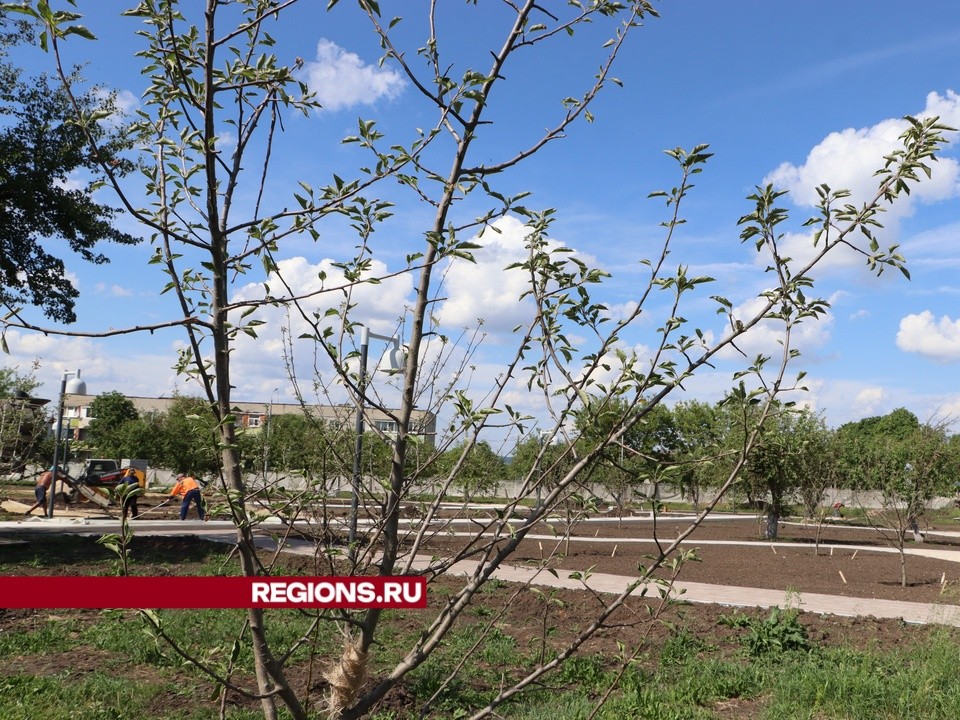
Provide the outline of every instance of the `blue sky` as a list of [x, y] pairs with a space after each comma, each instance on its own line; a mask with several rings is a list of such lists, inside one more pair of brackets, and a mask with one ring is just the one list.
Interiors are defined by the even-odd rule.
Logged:
[[[737, 219], [751, 209], [745, 198], [757, 184], [772, 181], [791, 192], [792, 227], [799, 243], [812, 187], [822, 182], [863, 192], [906, 114], [941, 113], [949, 124], [960, 127], [960, 2], [938, 0], [910, 8], [884, 0], [786, 2], [675, 0], [656, 4], [661, 15], [633, 33], [614, 73], [624, 84], [608, 88], [593, 108], [594, 123], [582, 123], [498, 185], [505, 192], [531, 191], [530, 207], [558, 209], [551, 235], [613, 274], [601, 293], [613, 312], [635, 300], [643, 275], [636, 261], [657, 247], [665, 214], [662, 202], [646, 199], [651, 191], [672, 186], [678, 177], [663, 149], [708, 142], [715, 156], [697, 180], [671, 261], [718, 279], [711, 291], [744, 306], [764, 286], [763, 268], [738, 238]], [[877, 280], [849, 256], [831, 259], [818, 291], [833, 302], [828, 317], [803, 328], [799, 369], [807, 370], [810, 393], [804, 398], [834, 425], [905, 406], [921, 417], [960, 416], [960, 252], [960, 180], [955, 143], [948, 148], [933, 181], [885, 217], [884, 241], [902, 245], [913, 280], [889, 273]], [[379, 126], [406, 142], [415, 126], [433, 121], [411, 86], [388, 66], [378, 67], [378, 44], [347, 0], [328, 13], [317, 2], [303, 3], [275, 32], [281, 59], [300, 58], [326, 109], [307, 118], [290, 118], [276, 151], [282, 159], [272, 190], [302, 179], [317, 185], [332, 172], [347, 176], [360, 163], [355, 149], [338, 146], [338, 139], [355, 131], [357, 116], [377, 119]], [[103, 340], [9, 334], [10, 362], [25, 367], [38, 357], [46, 397], [54, 397], [62, 369], [81, 368], [89, 391], [152, 395], [196, 391], [170, 369], [182, 336], [173, 331]], [[481, 163], [507, 157], [557, 119], [561, 98], [577, 94], [600, 62], [598, 27], [572, 42], [521, 60], [496, 100], [498, 122], [478, 141]], [[524, 306], [508, 294], [515, 287], [503, 268], [517, 256], [522, 229], [507, 219], [498, 238], [484, 237], [476, 266], [452, 268], [439, 316], [451, 331], [482, 316], [488, 338], [474, 359], [476, 388], [496, 375]], [[100, 267], [68, 263], [82, 294], [75, 329], [100, 330], [171, 319], [177, 310], [158, 293], [166, 278], [146, 262], [152, 250], [147, 242], [136, 248], [105, 248], [114, 262]], [[68, 58], [86, 63], [85, 76], [116, 89], [133, 105], [146, 84], [138, 73], [136, 21], [118, 16], [129, 3], [78, 2], [99, 42], [69, 41]], [[272, 323], [257, 342], [245, 343], [235, 357], [235, 400], [290, 399], [282, 360], [279, 322]], [[441, 2], [440, 31], [459, 65], [485, 60], [497, 39], [503, 5], [484, 0], [475, 8]], [[323, 228], [320, 243], [295, 239], [280, 252], [290, 276], [308, 287], [317, 269], [348, 254], [355, 241], [342, 223]], [[427, 208], [391, 189], [385, 192], [398, 201], [395, 218], [377, 235], [387, 241], [377, 259], [392, 270], [418, 245], [431, 215]], [[390, 333], [411, 293], [410, 279], [401, 279], [357, 296], [374, 330]], [[422, 40], [422, 4], [383, 1], [383, 16], [407, 13], [399, 36], [413, 51]], [[690, 394], [709, 400], [720, 399], [734, 365], [722, 364], [689, 385]], [[694, 301], [686, 315], [719, 335], [722, 329], [704, 298]], [[656, 325], [652, 320], [623, 342], [642, 355]], [[45, 69], [49, 57], [23, 49], [15, 57], [33, 70]], [[259, 277], [237, 285], [237, 296], [255, 294]], [[751, 349], [767, 350], [772, 338], [757, 336]]]

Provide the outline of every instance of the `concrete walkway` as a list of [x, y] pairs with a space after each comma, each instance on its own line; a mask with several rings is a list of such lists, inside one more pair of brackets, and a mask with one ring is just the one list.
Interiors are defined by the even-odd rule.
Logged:
[[[791, 607], [807, 612], [855, 617], [866, 616], [888, 619], [901, 619], [909, 623], [960, 626], [960, 606], [896, 601], [872, 598], [860, 598], [688, 582], [675, 582], [675, 596], [687, 602], [742, 607]], [[584, 581], [572, 579], [561, 573], [557, 576], [542, 570], [505, 564], [493, 574], [501, 581], [568, 589], [588, 589], [600, 593], [621, 594], [636, 578], [600, 573], [593, 573]], [[58, 517], [51, 519], [36, 517], [23, 521], [0, 522], [0, 534], [15, 535], [21, 539], [55, 533], [98, 535], [119, 530], [119, 521]], [[227, 543], [235, 541], [235, 529], [229, 521], [197, 521], [141, 520], [132, 525], [138, 535], [190, 535]], [[916, 554], [960, 562], [960, 551], [914, 549]], [[311, 556], [315, 551], [314, 544], [303, 540], [290, 540], [287, 552]], [[476, 572], [477, 562], [460, 561], [447, 572], [468, 577]], [[747, 545], [761, 544], [768, 547], [769, 542], [712, 541], [708, 544]], [[427, 568], [432, 560], [426, 556], [417, 556], [413, 564], [416, 569]], [[859, 551], [889, 552], [895, 549], [860, 546]], [[275, 547], [274, 540], [264, 535], [259, 544], [269, 548]], [[646, 595], [656, 598], [659, 587], [651, 585]], [[579, 537], [571, 541], [598, 542], [603, 539]], [[651, 542], [647, 539], [621, 539], [614, 542]], [[842, 545], [843, 550], [855, 550], [858, 546]], [[633, 593], [639, 597], [643, 588], [636, 588]], [[555, 535], [542, 537], [557, 542]], [[784, 549], [790, 549], [790, 543], [782, 543]], [[4, 552], [0, 547], [0, 562]], [[284, 526], [276, 522], [278, 530]]]
[[[807, 612], [853, 617], [866, 616], [889, 619], [901, 619], [908, 623], [949, 625], [960, 627], [960, 606], [896, 601], [871, 598], [854, 598], [813, 593], [800, 593], [763, 589], [677, 581], [675, 585], [674, 597], [693, 603], [722, 605], [736, 607], [771, 607], [794, 608]], [[585, 586], [599, 593], [622, 593], [635, 580], [629, 577], [598, 573], [592, 574], [584, 582], [532, 569], [506, 565], [493, 574], [496, 578], [510, 582], [531, 583], [538, 586], [581, 589]], [[468, 575], [475, 570], [475, 563], [456, 563], [451, 572]], [[646, 595], [657, 598], [658, 586], [651, 586]], [[641, 587], [632, 592], [638, 596], [643, 592]]]

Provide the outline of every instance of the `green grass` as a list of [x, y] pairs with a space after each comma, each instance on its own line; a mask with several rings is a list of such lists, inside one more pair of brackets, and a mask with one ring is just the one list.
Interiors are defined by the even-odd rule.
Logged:
[[768, 716], [789, 720], [810, 717], [812, 710], [821, 713], [816, 717], [861, 719], [876, 718], [923, 718], [932, 720], [960, 718], [960, 685], [956, 681], [956, 668], [960, 655], [957, 645], [944, 634], [938, 634], [922, 645], [887, 654], [859, 653], [841, 650], [822, 653], [813, 661], [796, 665], [779, 677], [769, 707]]
[[[905, 643], [893, 651], [862, 651], [841, 647], [824, 647], [807, 638], [794, 612], [786, 611], [761, 616], [736, 611], [720, 618], [716, 632], [697, 633], [679, 619], [665, 640], [641, 653], [622, 673], [614, 655], [587, 653], [575, 656], [528, 691], [499, 707], [500, 716], [522, 720], [580, 720], [588, 715], [611, 686], [615, 686], [598, 719], [705, 720], [724, 717], [731, 703], [758, 720], [853, 720], [914, 718], [945, 720], [960, 717], [960, 685], [955, 679], [960, 653], [952, 632], [925, 633], [923, 645]], [[216, 686], [149, 632], [150, 628], [135, 611], [40, 611], [9, 627], [0, 613], [0, 719], [100, 720], [148, 717], [160, 720], [196, 720], [217, 716]], [[435, 654], [407, 677], [402, 693], [410, 702], [372, 716], [380, 720], [414, 719], [431, 697], [430, 717], [457, 718], [481, 707], [536, 666], [543, 651], [549, 661], [557, 635], [549, 633], [545, 650], [537, 632], [515, 636], [508, 621], [494, 620], [496, 603], [513, 589], [493, 583], [483, 593], [485, 612], [467, 613], [468, 623], [454, 628]], [[159, 611], [164, 630], [218, 673], [229, 668], [234, 643], [244, 626], [245, 612], [237, 610]], [[50, 538], [7, 556], [8, 566], [46, 569], [53, 559], [83, 571], [113, 563], [111, 554], [94, 544]], [[421, 632], [419, 615], [386, 610], [372, 657], [371, 676], [388, 672], [407, 651]], [[311, 660], [314, 683], [326, 663], [339, 654], [341, 638], [328, 623], [312, 635], [313, 643], [304, 643], [288, 661], [302, 672]], [[177, 571], [208, 574], [236, 572], [224, 561], [229, 549], [198, 542], [189, 546]], [[270, 640], [283, 648], [292, 646], [310, 630], [309, 613], [268, 610]], [[158, 568], [169, 561], [170, 547], [144, 545], [134, 549], [138, 569]], [[253, 658], [245, 641], [234, 657], [234, 677], [243, 686], [252, 686]], [[227, 711], [229, 720], [245, 720], [262, 717], [254, 701]], [[458, 677], [447, 683], [450, 672], [463, 661]], [[319, 689], [310, 697], [314, 706], [321, 700]]]
[[[587, 654], [573, 657], [540, 686], [501, 707], [502, 716], [524, 720], [572, 720], [585, 717], [612, 683], [617, 686], [598, 716], [607, 720], [626, 717], [665, 720], [722, 718], [724, 702], [748, 702], [757, 720], [916, 718], [944, 720], [960, 717], [960, 684], [954, 680], [960, 651], [947, 632], [931, 634], [922, 646], [904, 646], [892, 653], [816, 647], [785, 651], [776, 643], [764, 645], [764, 651], [751, 654], [748, 638], [759, 632], [789, 637], [793, 626], [783, 615], [741, 622], [736, 613], [723, 623], [737, 632], [721, 641], [696, 635], [680, 625], [652, 659], [630, 665], [617, 681], [618, 664], [611, 656]], [[121, 718], [154, 717], [164, 720], [192, 720], [211, 716], [213, 686], [168, 649], [145, 635], [143, 622], [129, 611], [107, 611], [46, 620], [27, 633], [0, 633], [0, 657], [24, 659], [16, 671], [0, 680], [0, 717], [13, 720], [41, 717], [53, 720], [117, 720]], [[487, 703], [502, 685], [532, 666], [537, 650], [520, 644], [507, 632], [494, 626], [460, 675], [442, 689], [431, 707], [435, 717], [453, 717]], [[224, 668], [232, 641], [243, 621], [242, 611], [162, 612], [165, 629], [215, 667]], [[406, 688], [413, 701], [409, 709], [381, 713], [378, 720], [401, 720], [418, 716], [418, 708], [440, 689], [454, 666], [478, 640], [477, 627], [454, 630], [437, 654], [409, 676]], [[95, 652], [96, 666], [71, 668], [51, 674], [30, 671], [40, 657], [79, 649]], [[300, 613], [284, 611], [274, 616], [274, 639], [288, 644], [307, 630], [307, 619]], [[411, 638], [410, 632], [394, 632], [381, 637], [379, 667], [394, 659]], [[237, 720], [260, 717], [256, 709], [233, 709], [227, 716]], [[253, 668], [249, 652], [243, 649], [236, 662], [247, 673]], [[320, 651], [334, 651], [335, 639], [321, 637]], [[164, 713], [158, 715], [151, 704], [165, 696]], [[171, 704], [170, 695], [183, 699]]]
[[9, 632], [0, 632], [0, 657], [6, 657], [12, 654], [46, 654], [63, 653], [83, 643], [79, 633], [83, 626], [78, 618], [69, 617], [63, 618], [55, 616], [40, 623], [34, 628], [13, 633]]
[[[7, 720], [32, 720], [39, 717], [48, 720], [122, 720], [127, 718], [150, 717], [151, 701], [166, 690], [164, 683], [146, 682], [131, 683], [124, 679], [98, 670], [93, 670], [80, 676], [65, 674], [41, 677], [24, 674], [10, 676], [0, 680], [0, 715]], [[184, 711], [164, 716], [170, 720], [185, 720], [209, 717], [209, 711], [198, 707], [191, 709], [191, 696], [196, 696], [196, 688], [187, 684], [182, 688]]]

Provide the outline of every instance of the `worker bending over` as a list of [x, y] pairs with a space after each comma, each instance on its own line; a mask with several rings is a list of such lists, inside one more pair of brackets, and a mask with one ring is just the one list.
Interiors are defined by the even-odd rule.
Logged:
[[179, 518], [182, 520], [186, 519], [189, 507], [191, 502], [195, 502], [199, 519], [204, 520], [205, 514], [200, 486], [196, 479], [186, 474], [181, 474], [177, 476], [177, 481], [170, 493], [170, 497], [179, 497], [182, 499]]

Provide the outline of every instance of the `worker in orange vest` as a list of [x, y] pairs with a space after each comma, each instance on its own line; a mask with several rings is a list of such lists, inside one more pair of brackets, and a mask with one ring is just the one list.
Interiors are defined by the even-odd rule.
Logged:
[[191, 501], [196, 504], [199, 520], [205, 520], [205, 514], [200, 486], [196, 479], [186, 474], [181, 474], [177, 476], [177, 481], [170, 493], [170, 497], [178, 497], [182, 498], [179, 519], [185, 521]]

